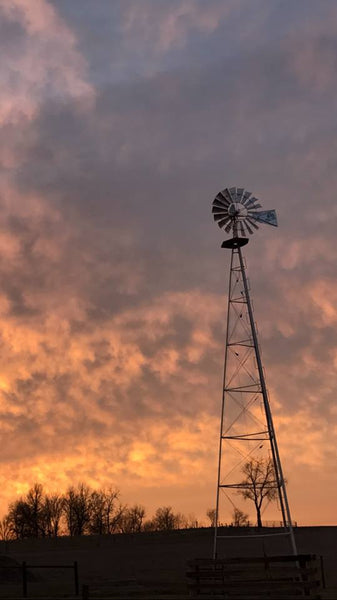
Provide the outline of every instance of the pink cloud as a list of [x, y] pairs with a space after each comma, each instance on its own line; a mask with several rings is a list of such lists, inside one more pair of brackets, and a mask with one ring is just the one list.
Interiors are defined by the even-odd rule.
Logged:
[[336, 24], [337, 9], [332, 3], [325, 6], [322, 12], [321, 18], [306, 18], [301, 25], [296, 24], [296, 28], [292, 28], [286, 38], [284, 46], [289, 57], [289, 67], [296, 77], [302, 86], [312, 91], [317, 94], [323, 94], [335, 88], [336, 84], [336, 33], [337, 29]]
[[76, 38], [74, 34], [60, 18], [54, 8], [44, 0], [38, 0], [34, 3], [24, 0], [4, 0], [1, 5], [1, 12], [8, 21], [21, 25], [23, 32], [17, 42], [16, 52], [8, 51], [2, 62], [0, 77], [2, 82], [0, 97], [0, 121], [15, 123], [24, 116], [31, 119], [41, 103], [46, 97], [63, 99], [68, 97], [80, 99], [83, 107], [92, 105], [94, 90], [87, 80], [86, 75], [86, 64], [76, 47]]
[[124, 30], [126, 35], [137, 36], [139, 43], [141, 38], [146, 43], [150, 42], [155, 52], [161, 54], [175, 48], [180, 48], [184, 46], [188, 37], [193, 36], [195, 32], [209, 35], [219, 28], [222, 21], [234, 13], [240, 12], [241, 1], [232, 1], [224, 3], [218, 2], [206, 3], [196, 3], [192, 0], [184, 0], [180, 2], [174, 2], [168, 5], [153, 2], [141, 5], [134, 3], [129, 4], [124, 13]]

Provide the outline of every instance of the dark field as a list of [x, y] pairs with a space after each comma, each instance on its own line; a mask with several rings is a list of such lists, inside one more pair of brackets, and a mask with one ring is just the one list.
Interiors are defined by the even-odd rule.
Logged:
[[[78, 560], [80, 589], [81, 592], [83, 584], [89, 586], [90, 597], [122, 597], [163, 598], [168, 595], [187, 594], [185, 575], [187, 560], [199, 557], [211, 557], [213, 537], [211, 528], [165, 532], [159, 532], [130, 535], [96, 536], [72, 538], [62, 537], [53, 539], [0, 542], [0, 554], [21, 563], [25, 561], [30, 565], [66, 565]], [[299, 553], [311, 553], [323, 555], [326, 581], [330, 599], [337, 596], [337, 527], [300, 527], [295, 530], [298, 549]], [[28, 584], [28, 594], [32, 597], [36, 595], [54, 597], [74, 596], [73, 574], [71, 570], [39, 570], [31, 569]], [[237, 556], [285, 554], [290, 553], [289, 541], [282, 537], [258, 539], [231, 539], [221, 540], [223, 548], [220, 554], [224, 556]], [[22, 596], [21, 573], [16, 571], [18, 580], [9, 582], [9, 576], [5, 569], [0, 569], [0, 597], [18, 597]], [[238, 528], [226, 530], [229, 535], [238, 535]], [[278, 530], [269, 530], [265, 532], [275, 532]]]

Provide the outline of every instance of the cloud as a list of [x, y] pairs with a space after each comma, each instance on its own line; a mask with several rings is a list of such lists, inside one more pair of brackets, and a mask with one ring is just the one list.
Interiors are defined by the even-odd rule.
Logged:
[[142, 6], [132, 2], [125, 3], [122, 25], [124, 33], [127, 37], [136, 33], [138, 37], [136, 43], [142, 46], [145, 42], [151, 44], [155, 52], [162, 54], [171, 49], [184, 46], [189, 36], [193, 36], [194, 32], [209, 35], [219, 28], [222, 21], [234, 11], [240, 10], [238, 4], [231, 2], [224, 4], [220, 2], [212, 3], [206, 7], [202, 2], [194, 2], [190, 0], [179, 2], [174, 1], [169, 7], [155, 2], [149, 2]]
[[2, 18], [1, 22], [4, 30], [9, 27], [10, 34], [5, 35], [11, 42], [4, 45], [4, 57], [1, 78], [3, 82], [1, 97], [1, 111], [0, 116], [3, 121], [15, 122], [23, 116], [32, 118], [41, 102], [49, 97], [58, 98], [60, 102], [65, 97], [84, 98], [86, 102], [93, 97], [93, 89], [85, 80], [85, 62], [76, 50], [76, 40], [71, 32], [61, 20], [51, 5], [43, 0], [38, 0], [33, 5], [23, 0], [3, 0], [1, 7]]
[[291, 28], [286, 40], [286, 44], [289, 55], [291, 67], [294, 73], [301, 85], [315, 95], [323, 95], [335, 88], [336, 53], [335, 30], [336, 7], [331, 4], [320, 8], [320, 18], [305, 19], [301, 24]]
[[[336, 426], [334, 398], [337, 345], [335, 331], [335, 149], [333, 80], [328, 72], [320, 86], [329, 92], [319, 96], [307, 73], [313, 55], [317, 71], [327, 55], [319, 50], [325, 30], [332, 36], [333, 24], [317, 19], [303, 27], [297, 48], [290, 25], [304, 15], [297, 7], [285, 14], [275, 6], [249, 19], [249, 3], [175, 2], [171, 7], [155, 2], [100, 3], [96, 25], [88, 2], [80, 15], [67, 3], [37, 2], [33, 4], [16, 1], [1, 3], [4, 32], [4, 83], [0, 133], [2, 170], [0, 216], [0, 421], [4, 450], [1, 458], [6, 491], [4, 502], [36, 480], [62, 488], [80, 478], [94, 485], [117, 484], [130, 502], [168, 503], [201, 514], [214, 500], [229, 255], [219, 249], [223, 237], [211, 221], [210, 202], [224, 185], [241, 183], [259, 196], [265, 208], [277, 208], [281, 228], [259, 231], [247, 248], [248, 267], [275, 417], [288, 478], [300, 498], [293, 473], [318, 474], [334, 452], [327, 438]], [[274, 34], [276, 21], [292, 41], [288, 46]]]

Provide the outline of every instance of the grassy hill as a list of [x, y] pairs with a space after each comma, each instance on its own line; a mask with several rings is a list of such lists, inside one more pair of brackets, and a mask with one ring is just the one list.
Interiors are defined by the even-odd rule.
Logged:
[[[187, 560], [199, 557], [210, 557], [212, 552], [213, 532], [210, 528], [166, 532], [141, 533], [132, 535], [122, 534], [110, 536], [61, 537], [49, 539], [0, 542], [0, 554], [15, 560], [19, 564], [25, 561], [30, 565], [66, 565], [78, 560], [80, 587], [84, 584], [89, 586], [91, 597], [109, 595], [129, 597], [140, 594], [149, 598], [153, 594], [182, 593], [186, 591], [185, 573]], [[298, 527], [296, 531], [296, 539], [299, 552], [323, 555], [327, 585], [331, 588], [337, 588], [336, 550], [337, 546], [337, 527]], [[288, 538], [275, 537], [240, 539], [240, 529], [230, 528], [224, 532], [231, 537], [221, 541], [220, 556], [240, 556], [291, 553]], [[31, 569], [31, 575], [37, 580], [28, 582], [30, 594], [44, 594], [73, 595], [74, 591], [72, 571]], [[21, 595], [21, 585], [13, 583], [9, 584], [0, 572], [0, 597]], [[276, 533], [277, 530], [263, 530], [267, 533]]]

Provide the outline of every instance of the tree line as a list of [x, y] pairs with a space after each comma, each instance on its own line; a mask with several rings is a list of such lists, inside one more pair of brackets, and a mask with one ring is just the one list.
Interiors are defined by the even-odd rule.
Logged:
[[[78, 536], [83, 535], [96, 535], [120, 533], [138, 533], [142, 531], [168, 531], [176, 529], [193, 528], [200, 526], [194, 516], [187, 516], [181, 513], [175, 513], [170, 506], [159, 507], [151, 519], [146, 519], [146, 512], [144, 506], [137, 504], [130, 506], [121, 504], [119, 490], [111, 488], [94, 490], [84, 483], [69, 487], [64, 494], [46, 493], [41, 484], [35, 483], [26, 495], [9, 504], [8, 512], [0, 522], [0, 536], [2, 540], [34, 538], [56, 537], [60, 535]], [[278, 488], [272, 460], [251, 459], [242, 466], [243, 479], [237, 492], [244, 499], [253, 502], [256, 513], [257, 527], [262, 527], [262, 506], [265, 501], [276, 500]], [[233, 510], [231, 526], [241, 527], [250, 525], [247, 514], [233, 505]], [[210, 526], [214, 527], [217, 516], [213, 507], [206, 512]]]
[[187, 517], [181, 513], [175, 513], [170, 506], [159, 507], [151, 519], [146, 519], [146, 511], [142, 505], [136, 504], [132, 506], [124, 505], [120, 502], [120, 494], [118, 490], [112, 488], [95, 490], [82, 483], [77, 486], [70, 486], [64, 494], [51, 494], [45, 493], [42, 484], [35, 483], [26, 495], [9, 504], [8, 512], [0, 522], [0, 536], [2, 540], [55, 537], [62, 535], [76, 536], [85, 535], [124, 533], [137, 533], [143, 531], [165, 531], [184, 528], [197, 527], [198, 523], [193, 516]]

